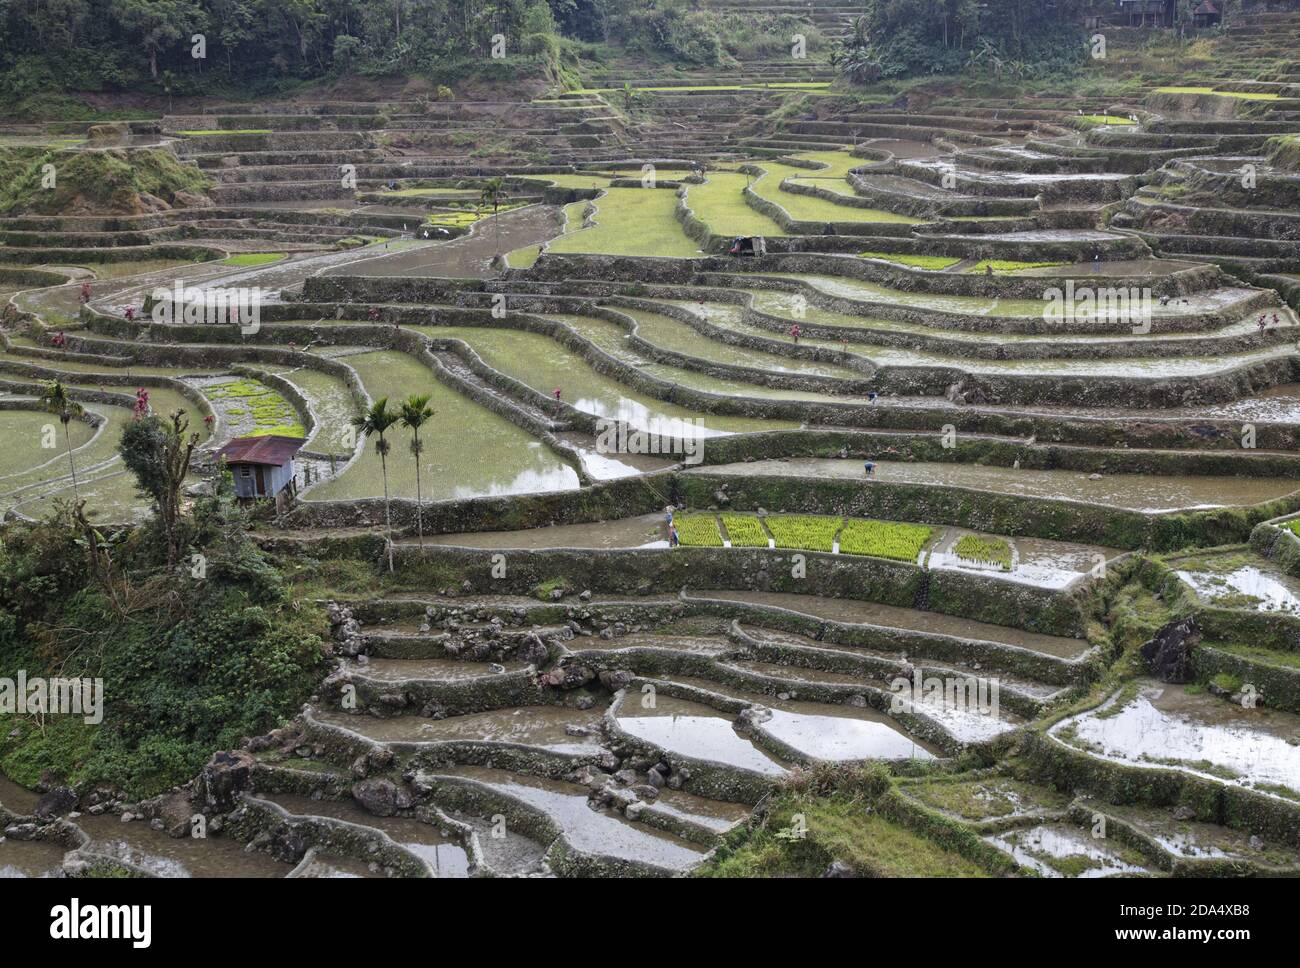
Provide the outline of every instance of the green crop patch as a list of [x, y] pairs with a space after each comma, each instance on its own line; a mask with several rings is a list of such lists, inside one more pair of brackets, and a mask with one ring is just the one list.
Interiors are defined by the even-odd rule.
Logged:
[[701, 514], [675, 518], [674, 523], [677, 529], [680, 543], [684, 546], [701, 547], [723, 547], [723, 541], [714, 516]]
[[866, 555], [904, 561], [915, 561], [921, 550], [932, 534], [932, 528], [925, 525], [854, 519], [849, 519], [840, 536], [840, 551], [845, 554]]
[[1004, 274], [1030, 270], [1063, 267], [1072, 264], [1065, 262], [1029, 262], [1009, 260], [982, 260], [970, 269], [968, 273], [986, 273], [991, 269], [994, 274]]
[[1004, 570], [1010, 570], [1012, 563], [1012, 550], [1009, 544], [1001, 539], [970, 535], [965, 535], [953, 546], [953, 551], [959, 558], [981, 564], [997, 566]]
[[828, 552], [833, 550], [835, 537], [843, 521], [838, 517], [826, 517], [795, 515], [780, 515], [766, 517], [766, 524], [774, 539], [776, 548]]
[[230, 256], [223, 260], [223, 264], [234, 266], [255, 266], [267, 264], [279, 261], [285, 258], [285, 253], [265, 252], [263, 253], [241, 253]]
[[733, 547], [752, 547], [765, 548], [769, 546], [768, 536], [757, 516], [730, 514], [722, 514], [722, 522]]
[[946, 256], [926, 255], [911, 255], [894, 253], [864, 252], [859, 254], [860, 258], [880, 260], [914, 268], [937, 271], [949, 268], [961, 262], [960, 258]]

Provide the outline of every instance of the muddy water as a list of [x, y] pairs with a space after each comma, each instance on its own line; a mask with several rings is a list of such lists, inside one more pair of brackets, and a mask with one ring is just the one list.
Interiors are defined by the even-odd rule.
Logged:
[[378, 817], [363, 809], [353, 801], [317, 800], [308, 797], [278, 793], [271, 794], [259, 793], [260, 798], [276, 803], [295, 816], [315, 816], [332, 818], [382, 830], [402, 847], [427, 862], [439, 877], [457, 878], [468, 876], [469, 858], [464, 848], [451, 837], [442, 835], [436, 826], [411, 818]]
[[357, 407], [346, 385], [339, 379], [331, 375], [304, 367], [292, 368], [266, 367], [269, 371], [275, 373], [296, 387], [307, 401], [316, 423], [316, 428], [305, 449], [317, 452], [336, 455], [344, 460], [351, 456], [353, 449], [350, 445], [352, 436], [351, 421], [357, 413]]
[[[685, 676], [668, 675], [654, 677], [659, 680], [691, 686], [763, 707], [772, 714], [760, 725], [770, 734], [811, 758], [829, 761], [872, 759], [932, 759], [942, 754], [936, 746], [915, 739], [890, 717], [872, 708], [803, 701], [794, 698], [798, 689], [789, 689], [792, 698], [782, 699], [706, 679]], [[814, 672], [762, 662], [730, 661], [723, 668], [731, 666], [792, 682], [834, 681], [838, 684], [863, 685], [862, 681], [833, 673]]]
[[[1031, 538], [1006, 538], [980, 534], [950, 527], [935, 545], [926, 562], [929, 568], [989, 574], [1014, 581], [1046, 588], [1061, 588], [1086, 575], [1099, 565], [1123, 553], [1116, 549]], [[1012, 566], [1006, 570], [997, 565], [990, 565], [964, 558], [956, 554], [953, 547], [968, 534], [1005, 541], [1012, 547]]]
[[561, 830], [565, 838], [574, 848], [584, 853], [640, 862], [675, 871], [687, 870], [702, 859], [705, 850], [678, 837], [628, 820], [614, 811], [589, 807], [588, 790], [575, 784], [486, 768], [462, 766], [440, 772], [446, 775], [463, 777], [477, 781], [524, 802], [546, 814]]
[[[819, 658], [817, 653], [824, 653], [822, 661], [829, 662], [845, 655], [877, 657], [898, 663], [902, 675], [901, 654], [859, 647], [848, 648], [831, 646], [797, 634], [769, 630], [750, 625], [743, 625], [745, 634], [763, 642], [790, 645], [814, 651], [813, 659]], [[801, 669], [773, 664], [756, 662], [752, 663], [730, 663], [737, 665], [759, 667], [770, 665], [774, 668], [786, 670], [786, 677], [797, 681], [862, 682], [865, 678], [811, 669]], [[996, 676], [999, 683], [1024, 694], [1047, 699], [1063, 687], [1012, 677], [1000, 672]], [[959, 663], [947, 661], [940, 663], [921, 661], [926, 669], [940, 668], [957, 676], [978, 678], [989, 673]]]
[[[43, 412], [19, 410], [0, 411], [0, 438], [6, 442], [0, 454], [0, 490], [17, 475], [43, 467], [62, 473], [69, 472], [68, 456], [65, 449], [69, 442], [74, 451], [87, 443], [95, 433], [95, 428], [81, 420], [70, 421], [67, 426], [69, 440], [65, 439], [57, 420]], [[45, 446], [51, 442], [56, 446]]]
[[61, 876], [62, 864], [67, 848], [56, 843], [41, 841], [20, 841], [0, 835], [0, 880], [26, 878], [44, 878]]
[[[1281, 786], [1300, 796], [1300, 716], [1262, 708], [1246, 709], [1208, 694], [1190, 694], [1181, 686], [1151, 684], [1118, 712], [1101, 719], [1094, 711], [1062, 722], [1052, 730], [1053, 735], [1075, 745], [1083, 745], [1107, 758], [1149, 765], [1167, 765], [1206, 774], [1247, 787]], [[1110, 702], [1101, 708], [1110, 713]]]
[[733, 726], [734, 718], [704, 705], [666, 696], [656, 696], [654, 709], [643, 708], [643, 696], [629, 695], [618, 718], [620, 727], [631, 735], [675, 754], [717, 762], [771, 776], [783, 775], [787, 770], [783, 765], [736, 732]]
[[654, 802], [654, 807], [659, 811], [694, 822], [720, 834], [749, 819], [750, 811], [742, 805], [714, 800], [665, 787], [660, 790], [658, 798]]
[[688, 591], [688, 598], [719, 600], [782, 608], [835, 622], [881, 626], [1013, 645], [1052, 655], [1070, 658], [1081, 654], [1089, 647], [1085, 640], [1038, 634], [1006, 626], [995, 625], [942, 614], [851, 599], [834, 599], [784, 593], [696, 589]]
[[[660, 363], [653, 363], [626, 345], [631, 335], [615, 324], [602, 320], [570, 315], [552, 315], [567, 324], [620, 361], [635, 367], [650, 375], [674, 385], [721, 395], [816, 401], [843, 404], [845, 399], [841, 396], [811, 391], [773, 389], [760, 385], [716, 378], [695, 371]], [[773, 420], [759, 420], [750, 418], [751, 430], [791, 429], [798, 426], [796, 422]], [[740, 420], [746, 418], [725, 418], [729, 420]]]
[[1060, 868], [1067, 862], [1071, 868], [1079, 864], [1085, 865], [1076, 875], [1082, 878], [1095, 878], [1115, 875], [1144, 873], [1146, 869], [1127, 860], [1106, 844], [1090, 837], [1086, 831], [1062, 824], [1048, 824], [984, 837], [985, 841], [1009, 853], [1019, 863], [1036, 871], [1043, 877], [1066, 877]]
[[1232, 858], [1275, 866], [1300, 867], [1300, 852], [1274, 843], [1252, 846], [1250, 833], [1215, 824], [1172, 819], [1165, 810], [1107, 805], [1105, 811], [1133, 824], [1174, 855], [1189, 858]]
[[410, 327], [423, 334], [435, 338], [457, 338], [465, 341], [493, 368], [549, 397], [558, 389], [562, 400], [584, 413], [623, 421], [638, 429], [674, 436], [682, 436], [684, 421], [703, 420], [701, 434], [707, 436], [750, 430], [771, 429], [763, 421], [712, 415], [671, 404], [640, 393], [596, 371], [581, 357], [544, 335], [517, 331], [470, 327]]
[[491, 677], [498, 674], [523, 671], [528, 664], [520, 662], [499, 662], [501, 673], [494, 670], [489, 663], [452, 659], [370, 659], [365, 664], [355, 663], [347, 666], [346, 670], [371, 679], [393, 682], [416, 680], [432, 680], [452, 682]]
[[823, 364], [777, 354], [747, 349], [713, 340], [684, 323], [663, 315], [619, 306], [618, 311], [630, 316], [637, 321], [637, 335], [653, 345], [700, 359], [726, 364], [751, 367], [767, 371], [802, 374], [850, 380], [862, 380], [866, 376], [863, 372], [832, 364]]
[[1102, 475], [1095, 481], [1083, 472], [1060, 470], [1034, 470], [970, 464], [877, 461], [874, 479], [864, 480], [862, 462], [851, 459], [785, 459], [700, 467], [691, 473], [748, 476], [805, 477], [819, 479], [861, 480], [864, 488], [878, 482], [960, 487], [1037, 498], [1076, 501], [1149, 513], [1157, 513], [1228, 506], [1246, 506], [1274, 500], [1297, 490], [1300, 482], [1282, 478], [1260, 478], [1217, 476], [1169, 476], [1126, 474]]
[[[558, 210], [549, 206], [533, 205], [525, 208], [480, 220], [468, 235], [451, 241], [417, 245], [327, 270], [324, 274], [354, 274], [374, 276], [492, 278], [500, 274], [490, 266], [494, 256], [553, 239], [562, 232]], [[419, 213], [413, 213], [413, 222], [419, 222]]]
[[371, 870], [369, 863], [357, 859], [329, 853], [317, 852], [301, 869], [298, 876], [305, 878], [346, 879], [378, 878], [384, 876], [379, 870]]
[[84, 814], [74, 822], [92, 838], [89, 851], [131, 863], [148, 870], [161, 877], [284, 877], [291, 868], [274, 860], [267, 854], [245, 850], [243, 843], [219, 837], [175, 839], [143, 822], [123, 823], [118, 816], [105, 814], [97, 817]]
[[620, 651], [638, 649], [657, 649], [704, 655], [713, 655], [736, 651], [737, 647], [723, 636], [701, 636], [651, 633], [647, 634], [634, 634], [605, 639], [597, 637], [579, 637], [566, 644], [571, 651]]
[[29, 815], [34, 811], [39, 798], [38, 794], [0, 775], [0, 805], [13, 812], [22, 815]]
[[601, 448], [596, 436], [574, 432], [564, 432], [555, 435], [564, 443], [574, 448], [579, 454], [585, 470], [594, 480], [608, 480], [642, 474], [665, 469], [680, 461], [680, 456], [665, 458], [648, 455], [623, 453], [613, 454], [600, 452]]
[[[430, 393], [430, 405], [438, 414], [420, 434], [425, 445], [422, 472], [423, 497], [427, 500], [457, 499], [488, 495], [517, 494], [571, 489], [579, 486], [576, 472], [526, 431], [435, 380], [430, 370], [408, 355], [395, 351], [378, 351], [345, 357], [348, 364], [354, 367], [374, 400], [386, 396], [394, 403], [413, 393]], [[382, 464], [373, 441], [368, 441], [363, 456], [336, 477], [309, 491], [309, 499], [321, 501], [379, 497], [383, 494]], [[393, 427], [388, 436], [394, 446], [387, 462], [389, 495], [413, 499], [416, 495], [415, 469], [406, 446], [410, 434]]]
[[[1254, 608], [1261, 611], [1274, 611], [1300, 613], [1300, 581], [1259, 561], [1255, 563], [1244, 563], [1228, 571], [1202, 570], [1177, 570], [1179, 577], [1192, 586], [1198, 595], [1211, 602], [1230, 598], [1225, 604], [1234, 607]], [[1254, 601], [1242, 601], [1240, 596], [1246, 596]]]
[[[518, 707], [433, 720], [411, 715], [385, 719], [323, 710], [315, 714], [318, 721], [352, 730], [378, 742], [423, 743], [453, 741], [478, 741], [533, 746], [555, 752], [582, 754], [600, 750], [602, 742], [600, 731], [602, 709], [579, 710], [556, 706]], [[589, 731], [584, 735], [569, 735], [568, 727]]]
[[662, 513], [591, 524], [561, 525], [520, 531], [449, 534], [426, 538], [426, 543], [462, 547], [501, 549], [550, 549], [555, 548], [606, 549], [666, 546]]

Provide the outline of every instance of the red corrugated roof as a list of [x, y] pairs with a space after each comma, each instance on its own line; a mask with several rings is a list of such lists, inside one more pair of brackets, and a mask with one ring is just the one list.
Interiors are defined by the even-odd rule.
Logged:
[[305, 442], [304, 438], [274, 436], [273, 435], [234, 438], [220, 449], [218, 456], [224, 457], [229, 464], [248, 464], [278, 466], [283, 465], [293, 458]]

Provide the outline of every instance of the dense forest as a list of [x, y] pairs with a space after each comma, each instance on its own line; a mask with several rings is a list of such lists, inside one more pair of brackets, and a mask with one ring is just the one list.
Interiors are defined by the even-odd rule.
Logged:
[[[179, 95], [213, 93], [257, 95], [297, 82], [344, 76], [423, 76], [450, 83], [486, 70], [541, 64], [556, 68], [577, 54], [599, 57], [612, 50], [687, 65], [724, 66], [730, 57], [781, 56], [794, 29], [809, 33], [812, 50], [831, 49], [806, 23], [789, 14], [749, 14], [702, 8], [691, 0], [291, 0], [0, 0], [0, 100], [11, 106], [56, 91], [145, 91]], [[853, 35], [835, 57], [851, 81], [956, 72], [980, 63], [1022, 74], [1054, 69], [1081, 55], [1079, 0], [864, 0]], [[493, 59], [493, 38], [504, 38]]]
[[955, 74], [970, 69], [1028, 77], [1067, 69], [1084, 55], [1082, 28], [1085, 0], [864, 0], [864, 15], [856, 21], [853, 36], [836, 58], [844, 72], [856, 81], [867, 82], [884, 78], [939, 74]]

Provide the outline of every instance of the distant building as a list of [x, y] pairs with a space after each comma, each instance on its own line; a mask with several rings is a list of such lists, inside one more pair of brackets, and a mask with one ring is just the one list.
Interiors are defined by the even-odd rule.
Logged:
[[304, 438], [272, 436], [253, 436], [232, 439], [219, 450], [218, 457], [224, 457], [233, 474], [236, 497], [243, 499], [275, 498], [287, 489], [292, 496], [295, 476], [294, 458], [305, 442]]
[[1122, 19], [1127, 26], [1138, 27], [1173, 27], [1177, 17], [1177, 0], [1117, 0]]
[[1193, 11], [1193, 23], [1196, 28], [1207, 28], [1221, 25], [1222, 20], [1222, 13], [1219, 5], [1211, 0], [1203, 0]]

